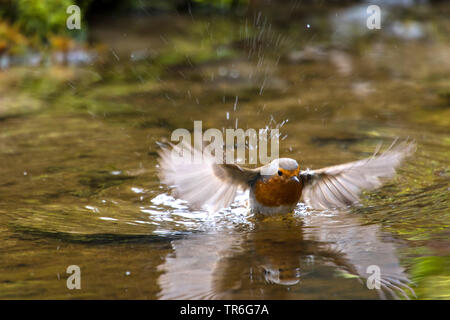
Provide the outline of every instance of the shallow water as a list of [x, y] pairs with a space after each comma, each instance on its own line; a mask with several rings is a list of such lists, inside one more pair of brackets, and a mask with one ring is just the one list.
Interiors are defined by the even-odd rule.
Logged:
[[[60, 299], [64, 298], [137, 299], [210, 298], [241, 299], [309, 299], [450, 298], [449, 220], [450, 60], [448, 5], [437, 7], [419, 6], [403, 11], [393, 6], [390, 19], [379, 33], [340, 32], [358, 21], [352, 18], [359, 7], [339, 8], [296, 16], [294, 7], [288, 24], [264, 11], [253, 19], [240, 18], [164, 16], [132, 18], [104, 18], [91, 28], [91, 36], [106, 48], [93, 65], [36, 67], [16, 66], [0, 72], [0, 298]], [[250, 215], [245, 207], [246, 194], [240, 194], [232, 207], [214, 214], [190, 210], [187, 204], [170, 196], [170, 191], [157, 179], [157, 141], [167, 139], [175, 128], [193, 129], [193, 120], [202, 120], [204, 128], [250, 128], [281, 127], [280, 155], [298, 159], [301, 168], [318, 168], [371, 156], [380, 141], [386, 149], [396, 137], [416, 139], [418, 152], [399, 170], [397, 177], [376, 192], [364, 193], [361, 206], [342, 211], [316, 212], [300, 204], [293, 214], [262, 219]], [[67, 266], [80, 265], [82, 290], [67, 290]], [[379, 266], [384, 284], [381, 290], [369, 290], [366, 284], [370, 265]]]

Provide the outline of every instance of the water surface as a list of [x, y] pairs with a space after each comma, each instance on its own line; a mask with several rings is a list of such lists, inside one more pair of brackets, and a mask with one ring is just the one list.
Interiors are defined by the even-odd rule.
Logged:
[[[220, 298], [225, 299], [309, 299], [450, 298], [449, 222], [450, 28], [448, 4], [432, 7], [426, 5], [407, 8], [385, 7], [392, 14], [381, 31], [368, 31], [358, 17], [359, 6], [308, 12], [306, 16], [294, 6], [286, 21], [265, 10], [248, 17], [164, 15], [99, 19], [90, 29], [92, 40], [104, 44], [96, 61], [86, 65], [16, 66], [0, 71], [0, 298], [58, 299], [73, 298], [130, 299]], [[396, 137], [416, 139], [418, 152], [400, 169], [397, 176], [378, 191], [363, 194], [361, 206], [339, 211], [316, 212], [300, 204], [293, 214], [262, 219], [250, 215], [245, 208], [246, 194], [240, 194], [233, 206], [214, 214], [189, 209], [185, 202], [174, 199], [157, 178], [157, 141], [169, 138], [175, 128], [193, 129], [193, 120], [202, 120], [204, 128], [281, 128], [280, 154], [297, 159], [302, 168], [318, 168], [371, 156], [380, 141], [386, 149]], [[68, 290], [66, 268], [74, 264], [82, 268], [82, 290]], [[384, 283], [381, 291], [367, 289], [368, 266], [379, 265]]]

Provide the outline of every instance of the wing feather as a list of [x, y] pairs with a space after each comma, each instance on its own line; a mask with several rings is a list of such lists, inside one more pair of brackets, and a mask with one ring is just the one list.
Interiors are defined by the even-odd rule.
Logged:
[[[180, 144], [178, 145], [171, 145], [172, 148], [162, 147], [159, 153], [159, 166], [160, 168], [159, 175], [161, 182], [173, 188], [175, 196], [189, 202], [191, 206], [216, 211], [222, 208], [229, 206], [234, 199], [238, 188], [247, 189], [252, 181], [256, 180], [259, 175], [259, 169], [246, 169], [234, 164], [217, 164], [214, 157], [206, 153], [202, 155], [200, 151], [187, 144]], [[197, 157], [202, 161], [190, 161]]]
[[360, 193], [364, 190], [371, 190], [380, 187], [386, 179], [391, 178], [395, 173], [397, 168], [407, 156], [411, 155], [416, 150], [416, 145], [414, 141], [410, 142], [406, 141], [399, 143], [395, 145], [395, 140], [392, 146], [385, 152], [377, 156], [376, 153], [370, 158], [311, 171], [312, 170], [303, 171], [300, 173], [305, 183], [302, 196], [305, 203], [317, 209], [341, 208], [358, 202]]

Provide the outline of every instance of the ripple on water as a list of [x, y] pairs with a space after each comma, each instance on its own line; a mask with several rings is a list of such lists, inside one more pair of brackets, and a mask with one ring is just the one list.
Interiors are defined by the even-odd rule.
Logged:
[[205, 231], [220, 228], [230, 228], [238, 224], [250, 224], [248, 219], [251, 215], [246, 205], [249, 193], [240, 191], [237, 195], [235, 200], [229, 208], [225, 208], [216, 212], [211, 212], [204, 210], [194, 210], [189, 207], [187, 202], [183, 200], [174, 198], [174, 197], [165, 193], [159, 195], [151, 200], [153, 205], [141, 207], [141, 211], [149, 215], [149, 219], [153, 221], [164, 222], [174, 222], [184, 227], [188, 230], [201, 230]]

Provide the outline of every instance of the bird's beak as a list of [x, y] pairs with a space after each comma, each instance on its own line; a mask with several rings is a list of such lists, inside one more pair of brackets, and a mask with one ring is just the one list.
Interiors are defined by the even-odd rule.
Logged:
[[299, 178], [297, 176], [293, 176], [292, 178], [291, 176], [291, 180], [295, 181], [295, 182], [299, 183]]

